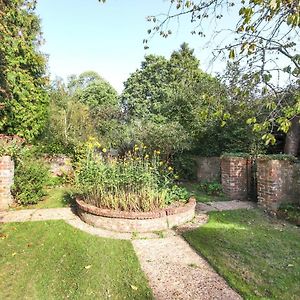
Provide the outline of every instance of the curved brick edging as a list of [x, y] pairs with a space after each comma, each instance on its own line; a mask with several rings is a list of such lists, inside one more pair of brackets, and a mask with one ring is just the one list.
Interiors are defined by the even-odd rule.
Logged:
[[79, 199], [76, 199], [78, 215], [83, 221], [93, 226], [109, 230], [120, 232], [146, 232], [166, 230], [175, 226], [178, 226], [194, 219], [196, 202], [194, 198], [191, 198], [188, 203], [183, 206], [177, 207], [170, 207], [153, 212], [126, 212], [103, 209], [90, 205]]

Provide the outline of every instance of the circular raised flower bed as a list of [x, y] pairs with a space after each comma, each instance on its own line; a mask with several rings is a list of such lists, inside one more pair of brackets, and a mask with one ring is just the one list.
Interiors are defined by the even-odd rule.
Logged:
[[76, 200], [78, 215], [83, 221], [93, 226], [108, 230], [123, 232], [146, 232], [166, 230], [176, 226], [178, 226], [194, 219], [196, 202], [194, 198], [190, 198], [188, 202], [186, 203], [177, 202], [165, 208], [149, 212], [131, 212], [105, 209], [93, 206], [78, 198]]

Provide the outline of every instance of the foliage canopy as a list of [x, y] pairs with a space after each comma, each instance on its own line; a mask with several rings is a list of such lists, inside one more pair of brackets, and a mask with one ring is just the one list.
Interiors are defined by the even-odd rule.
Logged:
[[46, 90], [47, 78], [45, 75], [46, 69], [46, 61], [45, 56], [38, 51], [38, 47], [42, 42], [40, 25], [40, 21], [34, 12], [36, 1], [30, 0], [10, 0], [8, 1], [0, 0], [0, 35], [1, 39], [0, 48], [0, 100], [2, 108], [0, 111], [0, 131], [10, 134], [17, 134], [29, 140], [33, 140], [42, 130], [46, 120], [47, 114], [48, 98]]

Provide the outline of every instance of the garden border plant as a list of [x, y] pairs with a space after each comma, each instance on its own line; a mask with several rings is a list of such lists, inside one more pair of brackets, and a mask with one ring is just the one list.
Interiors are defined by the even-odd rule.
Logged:
[[11, 135], [11, 136], [0, 134], [0, 156], [10, 156], [14, 163], [14, 182], [11, 191], [11, 193], [14, 198], [14, 202], [20, 204], [35, 204], [42, 199], [43, 196], [46, 195], [45, 187], [49, 181], [49, 169], [39, 158], [35, 147], [26, 145], [26, 140], [16, 135]]
[[[104, 227], [108, 229], [114, 228], [119, 231], [143, 231], [162, 230], [170, 228], [169, 222], [174, 225], [178, 225], [186, 222], [194, 218], [195, 203], [195, 199], [189, 199], [189, 193], [183, 188], [176, 185], [177, 176], [174, 172], [173, 167], [161, 159], [159, 150], [149, 152], [144, 144], [136, 145], [132, 149], [121, 156], [113, 157], [108, 154], [106, 148], [101, 148], [99, 143], [92, 138], [87, 145], [86, 157], [78, 163], [76, 174], [77, 201], [77, 205], [80, 217], [86, 222], [99, 227]], [[160, 219], [160, 225], [152, 226], [146, 222], [131, 222], [131, 225], [121, 223], [115, 226], [117, 221], [112, 222], [104, 219], [101, 222], [101, 218], [107, 218], [141, 220], [141, 219], [148, 220], [153, 218]], [[169, 220], [168, 216], [179, 214], [178, 220]], [[100, 217], [97, 220], [89, 214]]]

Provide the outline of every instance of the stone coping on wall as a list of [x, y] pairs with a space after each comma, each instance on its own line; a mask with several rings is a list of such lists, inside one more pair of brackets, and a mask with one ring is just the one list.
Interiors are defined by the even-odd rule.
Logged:
[[179, 206], [170, 206], [156, 211], [148, 212], [126, 212], [107, 209], [102, 209], [88, 204], [78, 198], [76, 199], [77, 207], [77, 211], [79, 216], [82, 220], [90, 225], [109, 230], [120, 232], [145, 232], [162, 231], [167, 230], [175, 226], [178, 226], [190, 221], [194, 218], [195, 212], [196, 201], [194, 198], [190, 198], [188, 202]]

